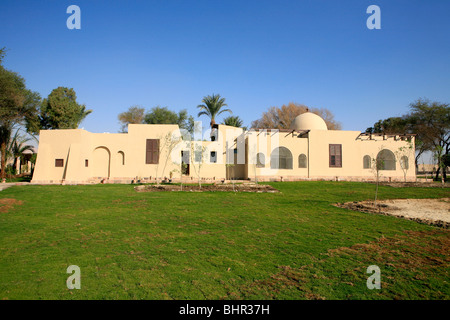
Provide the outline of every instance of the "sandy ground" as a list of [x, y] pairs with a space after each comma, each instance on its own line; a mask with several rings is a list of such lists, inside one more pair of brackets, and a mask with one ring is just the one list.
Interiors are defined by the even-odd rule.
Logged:
[[385, 200], [377, 202], [377, 208], [375, 208], [372, 201], [352, 202], [341, 204], [337, 204], [336, 206], [359, 211], [366, 212], [377, 213], [394, 216], [417, 221], [423, 223], [434, 225], [446, 228], [450, 228], [450, 198], [443, 198], [441, 199], [405, 199]]

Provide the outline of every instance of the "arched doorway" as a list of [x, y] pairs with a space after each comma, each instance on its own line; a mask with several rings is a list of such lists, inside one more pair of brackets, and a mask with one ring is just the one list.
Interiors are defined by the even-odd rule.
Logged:
[[110, 176], [110, 159], [111, 157], [110, 152], [108, 148], [101, 146], [103, 147], [98, 147], [94, 150], [93, 155], [93, 177], [105, 178], [109, 178]]

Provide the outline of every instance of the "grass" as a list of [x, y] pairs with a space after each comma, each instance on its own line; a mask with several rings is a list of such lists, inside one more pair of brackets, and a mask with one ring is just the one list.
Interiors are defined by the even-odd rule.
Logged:
[[13, 176], [15, 177], [7, 178], [6, 181], [7, 183], [12, 182], [30, 182], [31, 180], [31, 176]]
[[[0, 299], [449, 299], [450, 231], [394, 217], [356, 212], [334, 207], [332, 203], [373, 199], [375, 186], [371, 184], [344, 182], [271, 182], [282, 193], [182, 192], [135, 192], [132, 185], [48, 186], [15, 186], [0, 192]], [[449, 191], [441, 188], [396, 188], [380, 186], [379, 199], [398, 198], [436, 198], [449, 196]], [[381, 270], [382, 290], [369, 290], [366, 286], [368, 265], [378, 265]], [[71, 264], [81, 268], [81, 290], [70, 290], [66, 288], [67, 268]]]

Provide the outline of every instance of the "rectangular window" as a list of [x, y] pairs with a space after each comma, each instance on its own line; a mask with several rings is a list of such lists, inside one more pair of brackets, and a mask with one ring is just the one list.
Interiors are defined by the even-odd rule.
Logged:
[[147, 139], [146, 142], [146, 164], [158, 164], [159, 162], [159, 139]]
[[216, 163], [217, 161], [216, 152], [214, 151], [213, 150], [210, 154], [210, 163]]
[[203, 162], [202, 159], [202, 151], [194, 151], [194, 162], [198, 163], [202, 163]]
[[85, 159], [85, 167], [88, 167], [88, 159]]
[[332, 167], [342, 167], [342, 145], [340, 144], [330, 144], [329, 147], [329, 166]]
[[55, 167], [63, 167], [64, 165], [64, 160], [62, 159], [55, 159]]

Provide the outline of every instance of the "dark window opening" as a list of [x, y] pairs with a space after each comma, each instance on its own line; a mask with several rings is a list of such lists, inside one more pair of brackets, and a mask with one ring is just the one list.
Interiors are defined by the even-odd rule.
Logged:
[[299, 165], [298, 163], [299, 168], [307, 168], [307, 158], [305, 154], [300, 154], [298, 159]]
[[366, 169], [370, 169], [371, 167], [371, 163], [372, 161], [370, 156], [369, 155], [365, 155], [363, 158], [363, 168]]
[[190, 170], [189, 166], [190, 160], [190, 152], [188, 151], [181, 151], [181, 168], [182, 174], [187, 175], [189, 175]]
[[218, 124], [214, 124], [211, 129], [211, 141], [218, 141]]
[[265, 155], [262, 153], [258, 153], [257, 156], [256, 163], [257, 161], [256, 166], [257, 168], [261, 168], [265, 167]]
[[86, 159], [85, 162], [85, 167], [88, 167], [88, 159]]
[[332, 167], [342, 167], [342, 145], [340, 144], [330, 144], [329, 147], [329, 166]]
[[214, 151], [213, 150], [210, 154], [210, 162], [212, 163], [216, 163], [217, 161], [217, 153]]
[[400, 161], [401, 167], [402, 169], [407, 170], [409, 169], [409, 161], [407, 156], [402, 156], [401, 159], [401, 163]]
[[147, 139], [146, 142], [146, 164], [158, 164], [159, 162], [159, 139]]
[[64, 160], [62, 159], [55, 159], [55, 167], [63, 167], [64, 165]]

